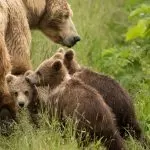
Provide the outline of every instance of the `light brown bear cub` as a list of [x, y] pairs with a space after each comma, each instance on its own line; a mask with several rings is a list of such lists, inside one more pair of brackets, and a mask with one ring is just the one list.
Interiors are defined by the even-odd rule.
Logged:
[[122, 88], [118, 82], [108, 76], [97, 73], [87, 68], [82, 67], [80, 66], [75, 58], [75, 53], [73, 50], [69, 50], [65, 52], [61, 50], [60, 52], [64, 58], [63, 62], [64, 64], [67, 68], [70, 74], [77, 78], [81, 79], [83, 82], [87, 84], [96, 89], [99, 93], [104, 99], [106, 103], [112, 110], [116, 117], [117, 124], [119, 128], [121, 136], [124, 137], [125, 133], [129, 133], [134, 137], [143, 142], [144, 142], [142, 131], [136, 118], [134, 107], [132, 101], [132, 99], [130, 98], [128, 93]]
[[[50, 118], [55, 114], [61, 123], [66, 121], [68, 117], [71, 117], [73, 121], [76, 126], [78, 132], [76, 132], [77, 138], [79, 132], [80, 134], [82, 130], [87, 131], [83, 133], [89, 133], [92, 139], [93, 137], [102, 138], [102, 143], [106, 146], [108, 150], [121, 150], [125, 149], [122, 138], [120, 136], [115, 125], [115, 121], [109, 107], [105, 103], [101, 96], [100, 96], [96, 90], [87, 85], [86, 85], [79, 80], [75, 78], [70, 76], [62, 61], [58, 59], [54, 60], [53, 58], [46, 60], [37, 68], [35, 72], [27, 76], [26, 79], [31, 85], [41, 86], [41, 85], [45, 86], [49, 86], [50, 89], [49, 94], [49, 98], [45, 102], [39, 101], [46, 107], [44, 108], [49, 108], [49, 114]], [[29, 106], [30, 110], [35, 109], [36, 106], [38, 106], [38, 101], [35, 100], [30, 102]]]
[[9, 89], [11, 96], [12, 94], [13, 101], [15, 101], [17, 107], [20, 108], [27, 107], [29, 103], [29, 102], [33, 97], [33, 90], [31, 86], [29, 84], [25, 79], [25, 76], [27, 75], [14, 76], [16, 75], [8, 74], [6, 77], [7, 82]]

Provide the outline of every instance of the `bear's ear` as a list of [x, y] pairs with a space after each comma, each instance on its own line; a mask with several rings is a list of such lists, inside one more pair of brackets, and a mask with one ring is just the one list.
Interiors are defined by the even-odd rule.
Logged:
[[29, 70], [25, 72], [24, 77], [25, 77], [33, 73], [33, 71], [31, 70]]
[[64, 48], [60, 47], [56, 52], [64, 54], [65, 52]]
[[73, 49], [68, 50], [65, 54], [64, 57], [64, 58], [69, 61], [72, 61], [74, 57], [75, 53]]
[[9, 83], [13, 80], [17, 78], [16, 76], [11, 74], [7, 74], [6, 76], [6, 80], [8, 84]]
[[57, 53], [51, 57], [54, 59], [59, 59], [63, 60], [64, 57], [63, 54], [59, 53]]
[[58, 59], [54, 61], [52, 65], [52, 67], [55, 71], [59, 71], [62, 67], [62, 61]]

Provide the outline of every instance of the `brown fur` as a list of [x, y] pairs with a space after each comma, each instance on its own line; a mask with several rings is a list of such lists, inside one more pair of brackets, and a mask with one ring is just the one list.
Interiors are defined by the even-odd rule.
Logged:
[[[11, 74], [7, 74], [6, 78], [10, 94], [11, 94], [13, 100], [16, 104], [16, 107], [19, 109], [25, 107], [27, 107], [29, 103], [33, 97], [33, 87], [31, 87], [27, 81], [26, 82], [25, 77], [34, 72], [30, 70], [29, 70], [23, 75], [16, 76]], [[43, 101], [47, 99], [48, 95], [48, 89], [50, 88], [46, 87], [42, 87], [44, 86], [36, 88], [37, 91], [40, 98], [41, 99], [43, 99]], [[59, 57], [57, 54], [55, 57]]]
[[116, 117], [117, 124], [120, 130], [120, 135], [121, 133], [122, 137], [125, 137], [125, 133], [128, 133], [128, 131], [131, 135], [139, 140], [143, 140], [141, 139], [143, 138], [142, 131], [136, 118], [134, 107], [132, 101], [127, 92], [122, 88], [118, 82], [111, 78], [107, 76], [94, 72], [91, 70], [87, 68], [80, 67], [77, 62], [74, 56], [74, 51], [72, 50], [70, 50], [65, 53], [66, 54], [62, 53], [63, 56], [64, 54], [64, 63], [67, 68], [68, 69], [70, 74], [80, 79], [85, 83], [96, 89], [99, 93], [101, 95], [102, 95], [106, 103], [112, 110]]
[[[32, 68], [30, 60], [30, 56], [31, 34], [30, 29], [39, 29], [44, 32], [47, 36], [55, 42], [69, 47], [73, 46], [78, 40], [79, 42], [79, 37], [77, 33], [73, 23], [71, 19], [71, 10], [66, 0], [26, 0], [9, 0], [7, 1], [0, 1], [0, 92], [1, 94], [0, 105], [3, 106], [4, 99], [7, 99], [11, 97], [8, 89], [6, 81], [5, 76], [10, 70], [12, 74], [17, 75], [24, 74], [28, 70]], [[11, 109], [13, 109], [13, 106], [7, 105]], [[54, 24], [56, 27], [58, 28], [54, 28]], [[8, 100], [11, 101], [11, 99]]]
[[[48, 85], [50, 89], [49, 94], [49, 98], [45, 101], [40, 101], [49, 111], [50, 118], [55, 115], [59, 120], [61, 122], [65, 122], [69, 116], [71, 117], [76, 126], [77, 130], [76, 129], [78, 138], [78, 131], [80, 134], [83, 129], [91, 135], [91, 139], [94, 135], [97, 138], [102, 138], [102, 142], [106, 146], [108, 150], [119, 150], [124, 149], [122, 138], [120, 136], [115, 125], [115, 121], [112, 114], [110, 109], [105, 103], [101, 96], [98, 93], [98, 92], [89, 86], [83, 83], [79, 80], [75, 78], [71, 78], [68, 74], [67, 70], [61, 61], [58, 59], [55, 60], [51, 58], [51, 59], [45, 61], [37, 68], [35, 72], [26, 77], [27, 81], [31, 84], [38, 86], [42, 85], [46, 86]], [[38, 101], [33, 101], [29, 105], [30, 110], [35, 109], [35, 104], [38, 104]]]
[[25, 107], [27, 107], [29, 102], [30, 102], [33, 97], [32, 92], [33, 94], [33, 91], [31, 87], [27, 81], [25, 79], [26, 73], [25, 75], [21, 75], [17, 76], [10, 74], [9, 73], [6, 77], [7, 83], [8, 83], [9, 91], [12, 97], [14, 102], [16, 103], [16, 107], [20, 108], [18, 109]]

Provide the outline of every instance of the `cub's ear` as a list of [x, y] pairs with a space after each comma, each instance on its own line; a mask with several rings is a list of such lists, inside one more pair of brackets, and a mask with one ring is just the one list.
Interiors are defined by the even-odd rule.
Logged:
[[35, 71], [29, 70], [25, 72], [24, 77], [25, 77], [33, 73]]
[[6, 76], [6, 80], [8, 84], [9, 83], [18, 77], [16, 77], [16, 76], [11, 74], [7, 74]]
[[61, 47], [55, 52], [64, 54], [65, 52], [64, 48]]
[[51, 57], [56, 60], [57, 59], [61, 59], [62, 61], [64, 57], [63, 54], [59, 53], [57, 53]]
[[65, 52], [63, 48], [61, 46], [51, 58], [55, 60], [58, 59], [59, 59], [63, 60], [64, 58], [64, 54]]
[[64, 58], [69, 61], [73, 60], [73, 59], [75, 55], [75, 53], [73, 49], [68, 50], [65, 54], [64, 57]]
[[57, 59], [57, 60], [53, 62], [52, 67], [55, 71], [59, 71], [61, 69], [63, 64], [61, 60]]

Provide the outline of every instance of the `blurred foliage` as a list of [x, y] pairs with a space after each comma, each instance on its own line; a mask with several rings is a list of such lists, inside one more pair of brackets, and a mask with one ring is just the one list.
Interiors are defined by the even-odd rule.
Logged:
[[115, 45], [110, 48], [105, 47], [101, 50], [99, 50], [99, 53], [95, 55], [95, 53], [91, 52], [89, 56], [90, 58], [90, 65], [100, 71], [113, 76], [117, 79], [119, 79], [122, 84], [130, 91], [133, 92], [138, 91], [140, 84], [144, 83], [148, 85], [150, 91], [150, 5], [142, 4], [132, 11], [131, 12], [128, 18], [129, 18], [129, 22], [127, 23], [129, 27], [126, 27], [126, 33], [123, 29], [123, 31], [119, 30], [120, 36], [124, 37], [124, 43], [123, 41], [121, 45], [116, 39], [116, 41]]
[[136, 22], [136, 25], [134, 25], [128, 29], [128, 31], [126, 35], [126, 39], [127, 41], [139, 38], [143, 38], [144, 39], [149, 38], [150, 34], [150, 5], [142, 4], [140, 7], [130, 13], [129, 19], [135, 24]]

